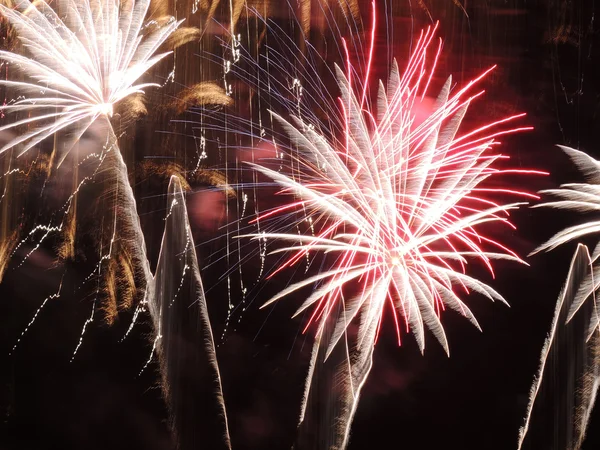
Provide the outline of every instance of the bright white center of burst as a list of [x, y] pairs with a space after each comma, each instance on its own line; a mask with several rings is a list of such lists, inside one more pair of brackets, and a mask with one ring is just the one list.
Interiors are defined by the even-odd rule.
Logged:
[[392, 266], [396, 266], [400, 265], [401, 260], [400, 259], [400, 258], [396, 256], [391, 258], [391, 262]]
[[100, 114], [106, 115], [110, 117], [112, 117], [113, 113], [113, 107], [112, 103], [103, 103], [97, 105], [97, 109]]

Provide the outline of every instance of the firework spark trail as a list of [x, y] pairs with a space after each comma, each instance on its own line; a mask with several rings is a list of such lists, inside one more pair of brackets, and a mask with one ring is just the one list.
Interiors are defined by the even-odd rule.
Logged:
[[[421, 351], [425, 349], [424, 329], [429, 328], [447, 353], [449, 348], [440, 317], [441, 311], [448, 306], [467, 318], [479, 329], [476, 319], [455, 290], [474, 291], [492, 300], [505, 301], [493, 288], [465, 273], [468, 260], [480, 261], [494, 275], [491, 259], [505, 259], [523, 263], [517, 255], [503, 244], [484, 235], [481, 225], [498, 222], [514, 228], [508, 219], [509, 211], [524, 203], [499, 204], [492, 195], [510, 194], [527, 199], [539, 197], [519, 190], [485, 188], [479, 186], [492, 175], [513, 174], [543, 174], [537, 171], [500, 169], [493, 166], [505, 156], [493, 152], [497, 136], [532, 129], [528, 127], [498, 128], [525, 115], [520, 114], [485, 125], [467, 133], [457, 134], [468, 105], [483, 92], [471, 93], [472, 89], [489, 71], [452, 93], [450, 79], [445, 83], [431, 111], [422, 123], [416, 123], [414, 110], [428, 93], [442, 42], [431, 52], [437, 25], [422, 32], [402, 76], [394, 60], [386, 89], [380, 81], [376, 99], [370, 98], [368, 80], [373, 54], [373, 37], [362, 81], [347, 56], [347, 72], [335, 67], [340, 96], [337, 115], [344, 138], [328, 138], [319, 131], [327, 128], [324, 123], [308, 121], [290, 107], [291, 120], [271, 113], [290, 138], [290, 173], [250, 162], [252, 167], [278, 184], [283, 194], [293, 194], [297, 200], [263, 213], [258, 218], [264, 221], [300, 208], [312, 219], [315, 235], [302, 235], [284, 230], [243, 236], [252, 238], [284, 241], [288, 245], [273, 252], [293, 252], [270, 276], [297, 264], [310, 252], [323, 252], [337, 257], [333, 267], [290, 286], [265, 303], [263, 307], [316, 282], [317, 287], [298, 309], [296, 315], [314, 306], [308, 325], [317, 323], [317, 335], [302, 408], [301, 425], [312, 400], [311, 384], [317, 365], [329, 364], [335, 379], [338, 415], [327, 424], [335, 427], [333, 448], [343, 448], [348, 444], [349, 429], [362, 387], [372, 366], [372, 355], [385, 309], [390, 307], [400, 342], [402, 320], [414, 336]], [[355, 332], [348, 327], [357, 320], [359, 330]], [[357, 289], [353, 296], [347, 297], [349, 289]], [[302, 447], [317, 444], [298, 443]]]
[[[594, 212], [600, 210], [600, 162], [592, 158], [583, 152], [564, 146], [559, 146], [572, 160], [577, 167], [583, 174], [588, 183], [571, 183], [562, 185], [559, 189], [542, 190], [540, 193], [556, 197], [557, 200], [534, 205], [535, 208], [545, 207], [570, 210], [580, 212]], [[571, 321], [577, 312], [588, 299], [592, 298], [596, 312], [600, 306], [600, 296], [596, 295], [600, 285], [600, 268], [596, 263], [600, 255], [600, 247], [598, 245], [591, 256], [590, 263], [592, 269], [581, 281], [566, 318], [567, 323]], [[549, 251], [563, 244], [600, 231], [600, 221], [591, 220], [579, 225], [569, 227], [557, 233], [546, 242], [538, 247], [532, 254], [544, 251]], [[594, 314], [591, 318], [588, 328], [588, 339], [600, 325], [600, 316]]]
[[[574, 254], [564, 286], [559, 296], [551, 329], [542, 349], [539, 369], [532, 385], [529, 402], [523, 426], [519, 432], [518, 449], [522, 448], [526, 439], [537, 439], [536, 433], [531, 433], [531, 427], [536, 432], [543, 427], [538, 425], [538, 411], [551, 409], [557, 412], [554, 426], [561, 433], [554, 433], [552, 437], [555, 447], [579, 449], [583, 443], [600, 382], [600, 316], [597, 311], [600, 306], [600, 266], [598, 262], [600, 255], [600, 243], [590, 255], [587, 245], [579, 244]], [[574, 211], [584, 213], [595, 212], [600, 209], [600, 162], [581, 151], [568, 147], [559, 145], [585, 177], [586, 183], [570, 183], [562, 185], [558, 188], [539, 192], [557, 199], [532, 206]], [[531, 253], [550, 251], [561, 245], [600, 231], [600, 221], [591, 220], [560, 231]], [[548, 389], [561, 391], [556, 400], [549, 400], [539, 392], [546, 387], [548, 377], [554, 380]], [[565, 379], [561, 378], [562, 366], [567, 366], [576, 373]]]
[[[195, 248], [187, 213], [186, 202], [178, 177], [171, 177], [167, 196], [171, 199], [172, 211], [170, 218], [166, 221], [156, 273], [155, 286], [158, 303], [163, 306], [162, 327], [166, 332], [163, 338], [163, 356], [161, 360], [162, 369], [167, 375], [167, 391], [171, 393], [171, 407], [174, 423], [194, 423], [189, 430], [176, 425], [175, 430], [194, 444], [184, 448], [194, 448], [200, 439], [207, 441], [209, 435], [219, 435], [212, 448], [230, 448], [229, 435], [225, 405], [222, 395], [220, 374], [216, 358], [214, 338], [211, 327]], [[197, 310], [199, 339], [185, 357], [203, 361], [202, 365], [210, 366], [210, 382], [214, 387], [215, 395], [209, 398], [203, 397], [196, 407], [196, 413], [190, 417], [183, 412], [188, 408], [190, 396], [195, 392], [194, 381], [190, 384], [188, 371], [182, 369], [177, 357], [181, 350], [180, 336], [171, 329], [182, 323], [188, 323], [191, 312]], [[179, 296], [193, 301], [180, 302], [178, 306], [172, 304], [172, 298]], [[212, 403], [215, 414], [206, 414]], [[178, 276], [182, 276], [179, 283], [172, 283]], [[197, 417], [203, 417], [202, 423], [197, 423]], [[175, 358], [168, 357], [170, 352]], [[177, 315], [181, 317], [177, 323]]]
[[[589, 331], [587, 326], [597, 320], [597, 310], [593, 301], [585, 302], [573, 319], [567, 319], [583, 283], [590, 280], [593, 265], [600, 254], [598, 246], [591, 257], [586, 245], [579, 244], [573, 256], [565, 283], [559, 294], [551, 327], [541, 353], [539, 368], [531, 387], [529, 401], [523, 425], [519, 432], [517, 448], [559, 448], [579, 450], [584, 442], [586, 432], [600, 384], [600, 333], [597, 327]], [[548, 433], [547, 411], [554, 411], [551, 429], [556, 431]]]

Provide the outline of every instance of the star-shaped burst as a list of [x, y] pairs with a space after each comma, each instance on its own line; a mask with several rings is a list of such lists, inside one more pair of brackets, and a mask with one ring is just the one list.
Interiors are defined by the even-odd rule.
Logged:
[[[299, 308], [297, 314], [315, 305], [310, 322], [319, 321], [321, 332], [326, 318], [335, 315], [337, 322], [328, 345], [328, 356], [355, 318], [359, 318], [358, 344], [374, 346], [385, 309], [389, 309], [396, 324], [399, 340], [402, 321], [411, 329], [421, 350], [425, 347], [424, 328], [429, 328], [448, 353], [448, 344], [439, 314], [446, 307], [456, 310], [479, 328], [475, 317], [459, 296], [460, 292], [476, 291], [492, 300], [504, 300], [492, 287], [465, 273], [468, 260], [479, 260], [492, 271], [491, 259], [506, 259], [523, 262], [512, 250], [482, 233], [481, 225], [497, 222], [512, 227], [507, 213], [520, 203], [497, 203], [498, 194], [513, 194], [521, 197], [538, 198], [525, 192], [482, 186], [489, 176], [510, 173], [531, 173], [535, 171], [498, 169], [494, 165], [504, 156], [494, 151], [498, 136], [529, 128], [499, 128], [508, 122], [520, 118], [521, 114], [486, 124], [470, 132], [458, 133], [470, 102], [483, 92], [471, 94], [472, 89], [489, 71], [454, 92], [449, 78], [421, 124], [416, 121], [416, 111], [427, 94], [441, 47], [441, 41], [433, 59], [429, 49], [436, 29], [431, 27], [421, 37], [402, 76], [395, 61], [386, 87], [380, 82], [376, 102], [370, 101], [367, 88], [356, 89], [351, 77], [358, 73], [349, 65], [347, 74], [336, 66], [337, 80], [341, 94], [339, 105], [341, 127], [344, 131], [341, 139], [328, 139], [318, 132], [325, 125], [308, 123], [297, 117], [288, 120], [274, 114], [289, 135], [294, 153], [294, 169], [288, 173], [257, 165], [253, 166], [281, 186], [286, 194], [294, 194], [297, 200], [261, 215], [261, 220], [302, 206], [315, 232], [309, 236], [285, 232], [254, 235], [255, 239], [276, 239], [290, 242], [294, 245], [278, 250], [295, 252], [278, 270], [291, 266], [317, 250], [335, 255], [335, 263], [328, 269], [288, 287], [270, 300], [269, 304], [314, 283], [319, 284]], [[359, 82], [366, 87], [372, 62], [369, 59], [365, 78]]]
[[55, 133], [64, 130], [69, 136], [58, 161], [59, 165], [72, 146], [99, 116], [111, 117], [115, 105], [121, 100], [154, 84], [141, 82], [140, 78], [169, 52], [157, 53], [158, 49], [177, 28], [182, 23], [169, 16], [146, 24], [146, 17], [151, 0], [64, 0], [58, 4], [59, 14], [44, 1], [19, 0], [14, 10], [0, 4], [0, 11], [12, 25], [29, 56], [0, 50], [0, 59], [24, 75], [26, 81], [0, 80], [0, 84], [14, 90], [20, 96], [14, 101], [0, 107], [1, 111], [14, 114], [14, 119], [0, 129], [5, 130], [25, 127], [26, 131], [2, 147], [0, 153], [19, 144], [21, 154]]

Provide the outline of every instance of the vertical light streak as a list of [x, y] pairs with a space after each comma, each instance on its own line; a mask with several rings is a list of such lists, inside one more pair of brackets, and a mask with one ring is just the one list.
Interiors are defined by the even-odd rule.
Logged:
[[[522, 449], [531, 427], [538, 430], [548, 425], [539, 419], [541, 411], [549, 409], [555, 410], [554, 426], [558, 430], [550, 439], [555, 447], [578, 449], [582, 446], [600, 383], [600, 317], [597, 312], [600, 305], [600, 268], [597, 261], [600, 256], [600, 247], [598, 243], [591, 255], [587, 247], [580, 242], [573, 256], [564, 285], [559, 294], [551, 327], [542, 349], [539, 367], [531, 387], [524, 423], [519, 432], [518, 449]], [[544, 190], [539, 193], [551, 196], [552, 200], [533, 206], [587, 213], [598, 211], [600, 203], [600, 162], [579, 150], [559, 145], [584, 176], [586, 183], [566, 183], [555, 189]], [[554, 249], [567, 243], [600, 232], [600, 221], [589, 220], [560, 231], [534, 250], [533, 254]], [[542, 389], [551, 389], [556, 398], [549, 400], [541, 395]], [[573, 373], [568, 377], [561, 376], [561, 367], [567, 364]], [[534, 440], [533, 445], [539, 444]]]

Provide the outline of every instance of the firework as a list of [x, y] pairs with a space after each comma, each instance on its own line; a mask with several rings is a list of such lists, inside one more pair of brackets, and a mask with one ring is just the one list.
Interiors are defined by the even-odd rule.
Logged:
[[[222, 394], [220, 374], [215, 352], [213, 336], [197, 258], [184, 195], [180, 178], [172, 175], [169, 185], [167, 200], [169, 206], [154, 280], [155, 300], [161, 312], [159, 331], [156, 342], [160, 341], [160, 361], [163, 374], [163, 388], [169, 407], [173, 430], [180, 449], [195, 448], [201, 441], [212, 449], [231, 449], [225, 404]], [[198, 389], [198, 385], [211, 387], [204, 393]], [[190, 378], [190, 373], [198, 374], [199, 379]]]
[[[600, 333], [598, 328], [589, 329], [589, 325], [597, 321], [597, 309], [593, 301], [586, 302], [577, 308], [577, 316], [571, 316], [578, 295], [584, 285], [589, 282], [591, 268], [599, 256], [595, 251], [593, 258], [585, 245], [579, 244], [573, 256], [566, 280], [558, 298], [550, 331], [542, 349], [538, 371], [531, 386], [529, 402], [524, 421], [518, 436], [518, 449], [527, 448], [561, 448], [579, 450], [583, 444], [600, 383]], [[548, 433], [548, 411], [553, 411], [551, 428], [554, 432]]]
[[[156, 277], [152, 274], [146, 252], [146, 246], [126, 165], [110, 120], [119, 106], [128, 101], [132, 118], [144, 113], [145, 107], [140, 97], [146, 88], [159, 85], [141, 81], [144, 75], [170, 52], [159, 52], [159, 48], [180, 45], [198, 37], [197, 30], [188, 28], [176, 32], [181, 22], [168, 15], [147, 20], [151, 0], [63, 0], [55, 11], [44, 1], [20, 1], [14, 10], [0, 5], [0, 12], [8, 19], [30, 57], [6, 51], [0, 52], [0, 58], [23, 76], [27, 81], [1, 80], [0, 84], [18, 95], [17, 99], [0, 107], [0, 111], [11, 115], [0, 131], [13, 130], [19, 133], [0, 149], [0, 153], [23, 155], [51, 136], [55, 137], [50, 167], [61, 167], [77, 143], [79, 148], [72, 160], [75, 187], [62, 209], [62, 219], [58, 224], [38, 225], [13, 249], [0, 245], [0, 268], [4, 270], [6, 254], [15, 254], [26, 240], [40, 237], [26, 257], [30, 256], [51, 233], [66, 233], [65, 245], [59, 249], [59, 255], [73, 257], [77, 196], [86, 182], [99, 179], [104, 182], [107, 204], [102, 203], [101, 219], [108, 217], [108, 226], [101, 220], [98, 264], [83, 284], [96, 277], [98, 281], [89, 318], [85, 323], [73, 357], [79, 349], [87, 326], [95, 319], [96, 303], [105, 283], [108, 298], [104, 308], [108, 321], [113, 320], [118, 309], [131, 306], [135, 295], [142, 299], [135, 310], [132, 326], [139, 314], [149, 309], [155, 334], [152, 352], [159, 354], [164, 391], [178, 437], [188, 430], [181, 430], [181, 388], [171, 386], [182, 372], [172, 362], [170, 347], [178, 337], [174, 309], [164, 312], [177, 301], [187, 300], [185, 307], [196, 304], [199, 321], [196, 335], [201, 343], [194, 355], [196, 361], [206, 367], [216, 410], [214, 423], [194, 427], [206, 437], [214, 433], [224, 448], [229, 448], [228, 433], [213, 340], [181, 186], [177, 179], [172, 179], [169, 190], [169, 208]], [[60, 291], [46, 299], [19, 338], [19, 342], [48, 300], [60, 297]], [[81, 148], [89, 148], [93, 147], [80, 159]]]
[[[109, 164], [113, 174], [113, 185], [123, 213], [119, 218], [123, 229], [131, 234], [135, 263], [145, 284], [149, 284], [152, 277], [145, 253], [145, 242], [136, 213], [136, 204], [129, 184], [127, 171], [110, 121], [115, 107], [119, 102], [156, 84], [139, 82], [142, 76], [169, 52], [156, 54], [158, 49], [173, 33], [181, 22], [171, 17], [150, 23], [144, 22], [151, 0], [118, 2], [102, 0], [75, 1], [69, 0], [60, 4], [61, 16], [44, 1], [32, 3], [26, 0], [18, 2], [14, 10], [0, 4], [0, 10], [12, 25], [30, 57], [1, 50], [0, 58], [23, 74], [27, 81], [0, 80], [0, 84], [20, 95], [16, 100], [0, 107], [3, 112], [11, 114], [13, 118], [0, 131], [26, 128], [0, 148], [0, 153], [16, 147], [20, 156], [50, 136], [60, 135], [59, 145], [54, 146], [52, 160], [58, 168], [86, 131], [96, 132], [103, 151], [93, 154], [98, 160], [97, 171], [104, 164]], [[37, 226], [29, 236], [40, 230], [44, 233], [38, 244], [52, 232], [61, 232], [65, 229], [74, 229], [74, 215], [71, 213], [71, 223], [65, 225], [65, 219], [57, 226]], [[88, 179], [83, 177], [64, 209], [66, 219], [73, 208], [77, 192]], [[116, 215], [108, 254], [102, 255], [98, 268], [99, 274], [103, 261], [110, 258], [117, 225]], [[150, 311], [157, 325], [158, 313], [150, 301]]]
[[28, 117], [8, 123], [0, 131], [24, 126], [34, 127], [6, 144], [0, 149], [0, 153], [19, 144], [23, 144], [20, 155], [59, 131], [73, 127], [71, 142], [61, 153], [58, 163], [62, 162], [73, 145], [99, 116], [112, 117], [114, 108], [118, 102], [135, 93], [143, 93], [143, 89], [157, 85], [152, 83], [142, 83], [138, 80], [153, 66], [169, 53], [155, 54], [159, 48], [177, 28], [181, 22], [171, 18], [162, 24], [148, 25], [144, 21], [151, 0], [118, 2], [97, 0], [78, 1], [72, 0], [64, 2], [62, 18], [45, 1], [31, 2], [24, 0], [19, 2], [14, 10], [0, 4], [0, 10], [13, 26], [30, 57], [0, 50], [0, 58], [22, 72], [30, 81], [0, 80], [0, 84], [12, 89], [25, 98], [0, 107], [4, 113], [20, 113]]
[[[317, 333], [301, 416], [303, 423], [311, 400], [311, 380], [317, 365], [337, 354], [330, 366], [334, 372], [337, 408], [333, 449], [347, 446], [350, 426], [362, 387], [371, 368], [373, 352], [385, 311], [391, 315], [400, 343], [402, 323], [412, 332], [422, 352], [425, 347], [425, 327], [429, 329], [448, 353], [449, 347], [440, 318], [441, 311], [448, 307], [466, 317], [479, 329], [477, 320], [456, 291], [474, 291], [492, 300], [505, 301], [492, 287], [465, 273], [467, 261], [481, 261], [493, 274], [492, 259], [505, 259], [524, 263], [512, 250], [484, 234], [482, 224], [499, 223], [510, 228], [509, 212], [522, 203], [503, 204], [494, 199], [499, 195], [509, 194], [528, 199], [538, 197], [523, 191], [484, 187], [482, 183], [492, 175], [541, 172], [495, 168], [495, 163], [505, 157], [493, 151], [497, 137], [531, 128], [503, 126], [524, 116], [520, 114], [490, 123], [469, 132], [459, 134], [459, 128], [468, 107], [482, 92], [471, 94], [473, 88], [489, 71], [453, 92], [451, 79], [447, 80], [428, 114], [418, 124], [415, 114], [427, 95], [441, 47], [441, 39], [432, 51], [436, 27], [431, 27], [422, 33], [402, 76], [395, 61], [386, 88], [380, 81], [376, 101], [369, 96], [369, 76], [373, 61], [373, 36], [363, 79], [355, 79], [358, 72], [347, 59], [346, 72], [335, 66], [340, 95], [338, 107], [341, 138], [319, 132], [327, 126], [293, 116], [289, 121], [274, 112], [273, 117], [285, 130], [291, 142], [292, 171], [276, 170], [263, 165], [251, 164], [256, 170], [274, 180], [285, 194], [293, 194], [297, 200], [259, 215], [262, 221], [302, 208], [313, 232], [309, 235], [282, 231], [248, 235], [255, 239], [279, 240], [292, 244], [274, 252], [293, 252], [274, 273], [293, 266], [315, 252], [324, 252], [335, 257], [335, 264], [330, 268], [288, 287], [265, 303], [264, 307], [307, 286], [318, 284], [295, 314], [314, 308], [307, 324], [317, 323]], [[301, 443], [302, 448], [317, 444]]]
[[[557, 209], [565, 209], [580, 212], [592, 212], [600, 210], [600, 162], [592, 158], [584, 152], [568, 147], [558, 145], [567, 154], [589, 183], [571, 183], [562, 185], [559, 189], [551, 189], [542, 191], [539, 193], [557, 197], [559, 200], [534, 205], [533, 208], [546, 207]], [[579, 225], [570, 227], [557, 233], [546, 242], [533, 251], [532, 255], [541, 251], [549, 251], [563, 244], [587, 235], [600, 231], [600, 221], [589, 221]]]
[[[554, 427], [561, 433], [554, 433], [551, 439], [556, 447], [579, 449], [583, 442], [600, 383], [600, 318], [597, 312], [600, 302], [597, 292], [600, 287], [600, 268], [597, 263], [600, 253], [600, 243], [591, 253], [586, 245], [579, 244], [574, 254], [563, 289], [559, 295], [551, 330], [541, 353], [539, 370], [533, 383], [524, 423], [519, 435], [519, 449], [523, 447], [526, 438], [533, 439], [537, 445], [538, 432], [545, 436], [546, 423], [542, 424], [538, 411], [556, 410]], [[581, 151], [565, 146], [559, 146], [571, 159], [584, 176], [588, 183], [571, 183], [562, 185], [557, 189], [544, 190], [540, 192], [557, 199], [533, 206], [568, 210], [586, 213], [598, 211], [600, 207], [600, 162]], [[566, 243], [600, 231], [600, 222], [592, 220], [561, 230], [536, 249], [532, 254], [553, 249]], [[540, 395], [541, 390], [557, 392], [561, 395]], [[564, 367], [569, 367], [569, 375], [564, 377]], [[546, 386], [548, 377], [552, 378], [552, 385]]]
[[[475, 318], [452, 290], [454, 284], [480, 293], [491, 299], [504, 300], [492, 288], [454, 268], [457, 261], [461, 270], [469, 257], [478, 259], [491, 269], [490, 260], [499, 258], [523, 262], [515, 253], [503, 245], [477, 232], [477, 226], [489, 222], [500, 222], [511, 227], [507, 212], [523, 203], [496, 204], [489, 198], [492, 193], [507, 193], [505, 189], [482, 188], [478, 186], [488, 177], [505, 173], [538, 173], [542, 172], [497, 169], [492, 166], [503, 155], [490, 153], [497, 136], [531, 128], [523, 127], [486, 134], [488, 129], [523, 116], [516, 115], [482, 127], [457, 138], [458, 129], [468, 106], [475, 96], [466, 98], [465, 94], [481, 77], [450, 97], [450, 78], [437, 98], [433, 113], [420, 125], [412, 130], [412, 109], [427, 89], [427, 78], [421, 70], [434, 30], [429, 28], [421, 38], [404, 76], [400, 78], [396, 63], [390, 75], [387, 94], [380, 83], [377, 113], [370, 111], [367, 103], [356, 96], [346, 75], [336, 67], [346, 130], [344, 147], [340, 149], [315, 131], [315, 126], [294, 116], [291, 123], [277, 114], [272, 114], [284, 127], [301, 154], [296, 163], [301, 164], [299, 179], [256, 164], [251, 165], [281, 185], [286, 193], [295, 193], [301, 200], [263, 214], [262, 219], [301, 206], [308, 211], [313, 223], [323, 223], [321, 232], [313, 236], [270, 232], [267, 238], [288, 241], [299, 245], [276, 250], [295, 252], [277, 271], [293, 265], [309, 252], [319, 250], [340, 255], [334, 268], [289, 287], [268, 301], [264, 307], [316, 281], [327, 280], [300, 306], [298, 313], [316, 304], [314, 319], [326, 316], [341, 298], [341, 287], [353, 280], [360, 280], [361, 289], [357, 297], [348, 303], [349, 321], [367, 306], [367, 323], [379, 323], [385, 302], [393, 302], [394, 317], [407, 319], [420, 347], [424, 349], [423, 325], [428, 326], [447, 351], [447, 342], [436, 311], [444, 304], [460, 312], [476, 324]], [[522, 191], [507, 192], [532, 199], [538, 197]], [[347, 326], [341, 323], [332, 346]]]

